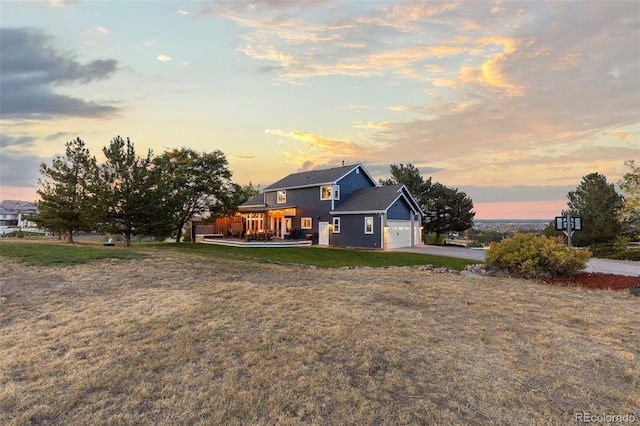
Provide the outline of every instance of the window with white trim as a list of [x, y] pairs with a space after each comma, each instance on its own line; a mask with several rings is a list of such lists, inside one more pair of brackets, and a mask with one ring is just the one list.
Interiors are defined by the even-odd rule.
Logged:
[[340, 217], [334, 217], [333, 220], [333, 233], [340, 233]]
[[331, 198], [331, 185], [325, 185], [327, 186], [322, 186], [320, 189], [321, 193], [320, 194], [320, 199], [323, 200], [330, 200]]
[[323, 200], [339, 200], [340, 198], [340, 186], [338, 185], [326, 185], [320, 187], [320, 199]]
[[279, 190], [281, 191], [277, 191], [277, 203], [279, 204], [286, 203], [286, 190]]
[[365, 217], [364, 224], [364, 233], [367, 234], [373, 234], [373, 217]]
[[246, 227], [247, 231], [254, 231], [254, 232], [259, 230], [264, 229], [263, 222], [263, 215], [260, 213], [249, 213], [246, 217]]
[[302, 218], [301, 219], [301, 229], [311, 229], [312, 227], [312, 218], [310, 217], [304, 217]]

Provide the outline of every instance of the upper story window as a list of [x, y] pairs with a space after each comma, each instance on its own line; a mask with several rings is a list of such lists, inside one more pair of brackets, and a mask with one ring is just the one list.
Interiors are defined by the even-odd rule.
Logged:
[[330, 199], [339, 200], [340, 198], [340, 186], [338, 185], [325, 185], [320, 188], [321, 190], [321, 200], [332, 200]]
[[286, 190], [279, 190], [281, 191], [277, 191], [277, 203], [281, 204], [282, 203], [286, 203]]

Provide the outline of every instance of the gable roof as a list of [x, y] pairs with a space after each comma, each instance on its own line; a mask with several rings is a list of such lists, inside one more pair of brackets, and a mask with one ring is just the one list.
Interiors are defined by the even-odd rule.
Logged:
[[16, 200], [2, 200], [0, 203], [0, 207], [8, 211], [29, 211], [29, 210], [33, 211], [37, 210], [37, 205], [32, 202]]
[[348, 165], [326, 169], [316, 170], [291, 174], [280, 180], [265, 188], [264, 191], [271, 191], [275, 190], [299, 188], [333, 184], [357, 168], [359, 168], [371, 181], [376, 186], [375, 181], [362, 166], [359, 162], [358, 164]]
[[394, 185], [386, 185], [368, 188], [362, 188], [357, 191], [337, 207], [330, 213], [334, 214], [345, 213], [349, 214], [360, 213], [385, 212], [397, 199], [404, 198], [411, 209], [422, 215], [423, 213], [414, 199], [404, 185], [400, 184]]
[[242, 206], [264, 206], [265, 204], [265, 199], [264, 201], [265, 193], [261, 193], [242, 203]]
[[243, 212], [263, 211], [266, 206], [265, 197], [265, 193], [260, 193], [247, 201], [243, 203], [239, 206], [239, 210]]

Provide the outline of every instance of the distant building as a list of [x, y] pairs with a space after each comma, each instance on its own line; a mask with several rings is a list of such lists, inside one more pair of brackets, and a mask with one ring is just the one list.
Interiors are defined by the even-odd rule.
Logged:
[[22, 229], [34, 228], [36, 224], [26, 219], [27, 216], [36, 214], [38, 213], [38, 209], [35, 203], [15, 200], [4, 200], [0, 202], [0, 234], [4, 234]]

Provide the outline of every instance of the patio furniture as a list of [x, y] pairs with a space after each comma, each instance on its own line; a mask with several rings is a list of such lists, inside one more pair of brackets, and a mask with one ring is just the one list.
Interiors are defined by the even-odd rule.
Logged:
[[262, 230], [254, 231], [248, 230], [245, 235], [245, 241], [250, 241], [254, 240], [259, 241], [267, 241], [272, 239], [273, 237], [273, 231], [269, 230]]
[[239, 238], [241, 237], [242, 229], [242, 223], [236, 222], [234, 222], [230, 224], [230, 232], [232, 237]]

